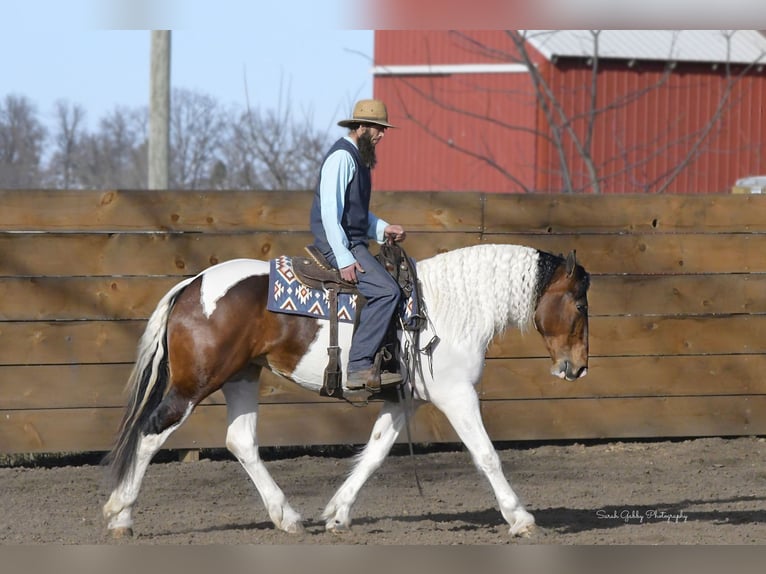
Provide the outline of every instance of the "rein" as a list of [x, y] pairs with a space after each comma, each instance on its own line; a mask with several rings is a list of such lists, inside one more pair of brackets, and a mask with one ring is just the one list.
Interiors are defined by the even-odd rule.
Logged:
[[[422, 299], [420, 286], [414, 264], [401, 246], [387, 238], [377, 257], [400, 286], [405, 299], [413, 295], [417, 312], [406, 325], [401, 314], [398, 316], [399, 326], [403, 337], [407, 339], [403, 346], [403, 359], [406, 375], [405, 382], [409, 382], [409, 393], [406, 384], [402, 384], [398, 390], [399, 401], [404, 403], [405, 430], [410, 457], [414, 464], [415, 458], [414, 447], [412, 438], [410, 413], [413, 399], [416, 375], [423, 379], [421, 354], [428, 356], [429, 372], [433, 378], [433, 351], [439, 340], [438, 335], [434, 335], [425, 347], [420, 348], [420, 333], [429, 323], [433, 327]], [[419, 495], [423, 497], [423, 489], [416, 466], [414, 466], [414, 473]]]
[[[415, 456], [411, 432], [410, 415], [410, 409], [414, 396], [414, 383], [417, 372], [423, 380], [421, 354], [427, 355], [429, 360], [429, 371], [433, 379], [433, 368], [432, 353], [440, 338], [435, 334], [425, 347], [419, 349], [420, 330], [407, 332], [400, 317], [400, 324], [402, 328], [402, 335], [408, 338], [404, 346], [404, 361], [406, 368], [407, 380], [410, 384], [408, 394], [404, 384], [398, 388], [399, 400], [405, 404], [403, 411], [405, 419], [405, 427], [410, 457], [414, 464]], [[423, 491], [416, 465], [414, 469], [415, 479], [419, 495], [423, 497]], [[427, 322], [430, 323], [427, 313], [423, 307], [424, 311], [424, 316]]]

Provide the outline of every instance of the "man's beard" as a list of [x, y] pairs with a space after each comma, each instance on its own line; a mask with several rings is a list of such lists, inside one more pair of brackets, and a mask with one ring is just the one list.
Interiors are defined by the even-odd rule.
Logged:
[[364, 133], [358, 137], [358, 147], [362, 161], [368, 168], [373, 169], [377, 162], [375, 147], [371, 141], [371, 137], [369, 133]]

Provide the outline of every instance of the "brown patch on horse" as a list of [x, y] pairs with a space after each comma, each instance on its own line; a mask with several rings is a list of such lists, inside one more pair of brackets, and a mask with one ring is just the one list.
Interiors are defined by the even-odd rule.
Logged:
[[589, 351], [588, 340], [588, 310], [587, 291], [589, 287], [589, 276], [582, 266], [576, 263], [575, 253], [571, 252], [566, 260], [562, 259], [539, 298], [534, 317], [536, 327], [543, 337], [554, 365], [551, 370], [552, 374], [570, 380], [574, 380], [587, 372]]
[[168, 319], [167, 334], [171, 384], [180, 395], [196, 404], [217, 390], [235, 374], [253, 364], [268, 367], [289, 375], [293, 372], [317, 334], [319, 328], [318, 319], [270, 312], [266, 308], [269, 279], [265, 274], [246, 278], [235, 285], [217, 301], [215, 310], [210, 317], [205, 316], [201, 301], [201, 278], [196, 279], [178, 297]]

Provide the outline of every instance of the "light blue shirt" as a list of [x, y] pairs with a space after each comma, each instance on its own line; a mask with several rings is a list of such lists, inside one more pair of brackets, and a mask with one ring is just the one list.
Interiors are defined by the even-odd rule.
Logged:
[[[354, 263], [355, 259], [349, 248], [349, 241], [341, 224], [345, 201], [345, 190], [355, 174], [356, 166], [351, 154], [344, 150], [337, 150], [328, 156], [322, 167], [320, 185], [320, 205], [322, 221], [327, 240], [333, 251], [339, 269], [346, 267]], [[369, 226], [367, 231], [368, 237], [382, 243], [385, 238], [384, 230], [388, 223], [369, 212]], [[346, 136], [345, 139], [357, 147], [354, 141]]]

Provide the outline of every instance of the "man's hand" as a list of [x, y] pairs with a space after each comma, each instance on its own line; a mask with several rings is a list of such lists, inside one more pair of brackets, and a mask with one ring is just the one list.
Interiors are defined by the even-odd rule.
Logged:
[[389, 225], [385, 227], [384, 232], [385, 236], [392, 238], [394, 242], [399, 242], [404, 240], [406, 236], [406, 233], [404, 229], [401, 225]]
[[361, 273], [365, 272], [359, 263], [355, 261], [354, 263], [341, 269], [340, 270], [340, 274], [343, 280], [352, 283], [357, 283], [357, 271]]

